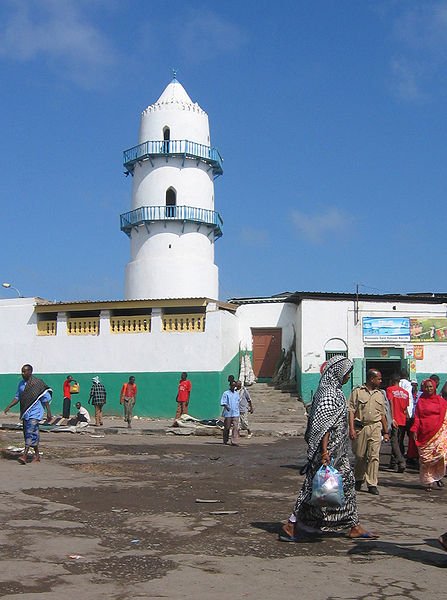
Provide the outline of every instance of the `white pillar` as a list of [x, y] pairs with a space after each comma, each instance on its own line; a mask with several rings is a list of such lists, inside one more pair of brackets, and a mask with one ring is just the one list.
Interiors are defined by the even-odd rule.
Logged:
[[111, 311], [107, 310], [101, 310], [100, 313], [99, 331], [99, 335], [104, 336], [106, 336], [111, 335], [110, 322]]
[[68, 335], [67, 330], [67, 313], [65, 312], [61, 312], [57, 314], [57, 320], [56, 335], [59, 336], [66, 336]]

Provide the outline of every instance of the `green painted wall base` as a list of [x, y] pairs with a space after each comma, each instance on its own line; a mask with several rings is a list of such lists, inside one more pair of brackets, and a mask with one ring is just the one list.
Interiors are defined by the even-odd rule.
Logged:
[[[309, 405], [312, 401], [313, 395], [316, 391], [318, 387], [321, 375], [318, 373], [301, 373], [300, 378], [301, 386], [299, 390], [298, 390], [303, 400], [304, 405]], [[348, 398], [352, 390], [352, 381], [348, 381], [343, 387], [343, 391]]]
[[[71, 415], [76, 411], [74, 404], [79, 401], [88, 408], [92, 417], [94, 413], [93, 407], [88, 407], [87, 403], [92, 382], [92, 377], [99, 376], [107, 391], [107, 401], [104, 411], [105, 415], [122, 415], [123, 410], [119, 402], [120, 391], [123, 383], [127, 382], [130, 375], [135, 375], [138, 390], [137, 401], [134, 411], [136, 416], [167, 418], [174, 417], [177, 408], [176, 397], [180, 373], [175, 372], [159, 373], [79, 373], [71, 372], [71, 374], [80, 385], [80, 393], [72, 396]], [[221, 372], [189, 372], [188, 377], [192, 383], [192, 389], [188, 413], [195, 417], [205, 419], [218, 417], [221, 413], [220, 400], [222, 394], [228, 387], [227, 376], [232, 373], [238, 379], [239, 371], [239, 355], [237, 354]], [[62, 414], [63, 392], [63, 383], [67, 374], [42, 374], [36, 372], [36, 376], [44, 380], [53, 390], [53, 401], [51, 407], [54, 414]], [[0, 378], [0, 387], [4, 404], [0, 409], [5, 407], [15, 395], [20, 375], [2, 374]], [[15, 406], [10, 412], [17, 411]]]
[[299, 393], [303, 401], [304, 405], [309, 405], [312, 401], [313, 395], [317, 389], [320, 379], [320, 373], [302, 373], [301, 371], [299, 379], [300, 383]]

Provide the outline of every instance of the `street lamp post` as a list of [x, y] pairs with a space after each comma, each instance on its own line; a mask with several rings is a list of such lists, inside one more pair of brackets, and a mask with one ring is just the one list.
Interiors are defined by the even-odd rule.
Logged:
[[3, 287], [7, 289], [12, 289], [16, 291], [18, 295], [18, 297], [22, 298], [23, 297], [19, 290], [15, 287], [10, 284], [11, 283], [6, 282], [4, 283], [2, 283], [2, 287]]

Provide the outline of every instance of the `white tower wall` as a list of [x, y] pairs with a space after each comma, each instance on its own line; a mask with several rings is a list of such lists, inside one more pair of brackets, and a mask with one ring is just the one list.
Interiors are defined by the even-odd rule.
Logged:
[[[219, 217], [214, 211], [214, 175], [222, 173], [220, 158], [210, 146], [208, 116], [197, 103], [193, 103], [182, 86], [175, 78], [166, 88], [156, 103], [150, 106], [142, 113], [138, 147], [132, 149], [124, 163], [133, 176], [131, 211], [123, 215], [122, 226], [131, 239], [131, 259], [126, 267], [125, 286], [125, 299], [150, 299], [199, 297], [218, 298], [218, 269], [214, 262], [214, 242], [221, 234]], [[167, 204], [167, 190], [175, 191], [175, 205]]]
[[142, 114], [139, 136], [139, 144], [149, 140], [163, 140], [163, 128], [170, 127], [170, 140], [191, 140], [209, 146], [210, 140], [208, 116], [198, 105], [180, 104], [180, 111], [178, 103], [171, 103], [163, 104], [159, 102], [145, 110]]
[[214, 187], [212, 175], [204, 165], [196, 165], [190, 161], [182, 167], [182, 159], [170, 159], [168, 163], [158, 163], [152, 167], [148, 161], [136, 166], [134, 174], [133, 185], [132, 210], [144, 206], [160, 206], [165, 204], [166, 192], [168, 188], [173, 188], [176, 192], [178, 206], [185, 205], [214, 210]]
[[[218, 268], [208, 260], [191, 264], [191, 257], [178, 251], [173, 255], [172, 259], [164, 256], [145, 258], [141, 260], [135, 260], [129, 263], [126, 268], [126, 283], [125, 294], [126, 298], [145, 298], [149, 289], [151, 299], [183, 298], [203, 297], [214, 298], [218, 289]], [[163, 268], [159, 268], [162, 262]]]
[[[132, 236], [131, 244], [132, 252], [135, 261], [149, 260], [161, 261], [159, 260], [189, 259], [187, 260], [195, 259], [198, 255], [202, 258], [200, 265], [202, 269], [204, 263], [214, 260], [214, 246], [204, 235], [197, 231], [197, 226], [193, 224], [177, 225], [170, 226], [168, 233], [162, 224], [156, 222], [150, 226], [150, 236], [148, 237], [138, 229]], [[201, 273], [195, 273], [199, 277]]]

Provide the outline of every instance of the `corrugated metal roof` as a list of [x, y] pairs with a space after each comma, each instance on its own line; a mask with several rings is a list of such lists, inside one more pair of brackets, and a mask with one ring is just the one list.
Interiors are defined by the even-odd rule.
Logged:
[[228, 302], [241, 305], [248, 304], [289, 302], [298, 304], [303, 300], [307, 299], [334, 300], [349, 300], [376, 301], [383, 301], [413, 303], [423, 303], [438, 304], [447, 303], [447, 293], [432, 293], [428, 292], [401, 294], [397, 293], [377, 294], [373, 294], [349, 292], [321, 292], [297, 291], [292, 293], [287, 293], [265, 297], [258, 297], [230, 298]]

